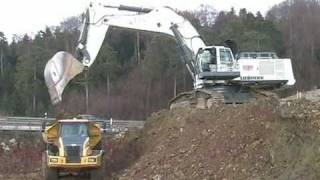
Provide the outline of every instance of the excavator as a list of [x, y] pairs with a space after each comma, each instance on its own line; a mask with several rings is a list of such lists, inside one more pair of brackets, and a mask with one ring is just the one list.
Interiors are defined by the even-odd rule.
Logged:
[[170, 104], [170, 108], [192, 105], [202, 108], [209, 108], [215, 103], [245, 103], [255, 98], [256, 89], [273, 89], [289, 87], [295, 85], [295, 80], [290, 59], [247, 59], [235, 60], [230, 46], [216, 46], [206, 45], [204, 41], [190, 22], [170, 7], [162, 7], [150, 8], [98, 3], [90, 3], [84, 14], [84, 18], [81, 33], [75, 55], [63, 51], [57, 53], [47, 62], [44, 73], [45, 81], [48, 88], [52, 103], [56, 104], [62, 101], [62, 94], [69, 81], [79, 74], [88, 69], [95, 61], [107, 33], [110, 27], [124, 28], [129, 30], [159, 33], [175, 39], [181, 54], [181, 59], [189, 73], [193, 81], [193, 91], [182, 93], [173, 99]]

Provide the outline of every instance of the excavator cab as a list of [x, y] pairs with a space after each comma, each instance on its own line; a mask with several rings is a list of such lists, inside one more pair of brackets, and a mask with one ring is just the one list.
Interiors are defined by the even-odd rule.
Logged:
[[221, 46], [211, 46], [213, 47], [209, 47], [199, 50], [196, 59], [197, 65], [198, 63], [199, 75], [199, 79], [206, 80], [230, 80], [235, 78], [240, 77], [240, 72], [238, 67], [237, 64], [234, 59], [231, 51], [230, 48], [225, 47]]
[[200, 68], [202, 72], [210, 72], [210, 67], [216, 67], [217, 65], [216, 49], [214, 48], [210, 49], [208, 49], [200, 50], [198, 56], [198, 63], [200, 64]]

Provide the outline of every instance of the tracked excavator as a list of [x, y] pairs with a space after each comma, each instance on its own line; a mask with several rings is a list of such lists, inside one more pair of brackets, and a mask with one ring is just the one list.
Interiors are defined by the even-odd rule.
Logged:
[[146, 8], [121, 5], [116, 5], [96, 3], [90, 3], [85, 13], [79, 43], [74, 56], [67, 52], [59, 52], [50, 59], [46, 65], [44, 74], [47, 87], [48, 87], [52, 103], [56, 104], [62, 101], [62, 93], [68, 82], [78, 74], [89, 68], [94, 62], [105, 38], [106, 33], [113, 27], [125, 28], [131, 30], [145, 31], [164, 34], [175, 39], [181, 54], [181, 58], [182, 62], [186, 67], [193, 81], [194, 90], [190, 92], [186, 92], [179, 95], [172, 100], [170, 104], [170, 108], [193, 105], [202, 108], [207, 108], [218, 102], [227, 103], [245, 103], [255, 98], [256, 88], [271, 89], [291, 86], [295, 84], [295, 80], [290, 59], [241, 59], [241, 61], [235, 60], [230, 47], [226, 46], [207, 46], [197, 31], [188, 20], [180, 15], [173, 9], [169, 7]]

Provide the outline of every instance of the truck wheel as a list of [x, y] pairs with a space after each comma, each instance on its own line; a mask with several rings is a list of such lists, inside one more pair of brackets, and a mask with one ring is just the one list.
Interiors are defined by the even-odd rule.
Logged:
[[43, 152], [42, 155], [42, 176], [44, 180], [57, 180], [59, 179], [58, 174], [58, 170], [53, 168], [48, 167], [47, 164], [47, 156], [45, 152]]
[[104, 180], [105, 174], [105, 163], [104, 156], [102, 156], [101, 165], [100, 167], [91, 171], [91, 180]]

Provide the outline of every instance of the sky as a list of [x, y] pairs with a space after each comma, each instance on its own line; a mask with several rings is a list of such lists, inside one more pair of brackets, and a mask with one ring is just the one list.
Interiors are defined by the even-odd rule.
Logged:
[[[8, 40], [11, 41], [13, 34], [22, 35], [27, 33], [31, 36], [41, 30], [45, 29], [46, 26], [55, 26], [60, 24], [60, 22], [71, 16], [75, 16], [81, 14], [89, 4], [90, 2], [96, 0], [2, 0], [0, 8], [0, 31], [4, 32]], [[258, 11], [262, 12], [264, 14], [274, 5], [284, 1], [282, 0], [103, 0], [99, 1], [105, 4], [121, 4], [138, 6], [151, 7], [165, 5], [181, 10], [195, 10], [200, 7], [201, 4], [207, 4], [214, 7], [217, 11], [226, 10], [230, 10], [233, 6], [237, 11], [241, 8], [245, 8], [254, 13]]]

